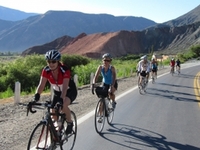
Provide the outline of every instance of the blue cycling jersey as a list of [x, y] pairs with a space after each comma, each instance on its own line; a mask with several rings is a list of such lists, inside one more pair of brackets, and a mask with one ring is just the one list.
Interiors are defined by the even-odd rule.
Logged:
[[105, 73], [105, 70], [103, 66], [102, 65], [101, 73], [103, 77], [103, 83], [111, 85], [109, 84], [112, 84], [113, 79], [112, 76], [112, 72], [111, 67], [112, 67], [111, 65]]

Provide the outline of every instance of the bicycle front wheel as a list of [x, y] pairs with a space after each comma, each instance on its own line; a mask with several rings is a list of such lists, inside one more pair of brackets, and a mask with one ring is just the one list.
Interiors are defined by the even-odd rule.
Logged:
[[32, 132], [32, 133], [29, 140], [27, 150], [39, 150], [43, 149], [44, 150], [49, 149], [47, 150], [52, 150], [56, 149], [56, 147], [54, 143], [52, 138], [51, 133], [48, 126], [44, 123], [42, 122], [40, 123], [36, 126]]
[[100, 99], [97, 104], [95, 111], [95, 129], [97, 133], [101, 133], [104, 127], [105, 121], [105, 105], [103, 99]]
[[71, 133], [66, 135], [65, 132], [66, 128], [67, 130], [67, 125], [68, 125], [67, 121], [64, 121], [64, 129], [62, 133], [64, 133], [62, 136], [62, 140], [64, 145], [65, 144], [67, 145], [63, 148], [66, 150], [72, 150], [75, 144], [77, 133], [77, 119], [75, 114], [72, 110], [71, 112], [71, 119], [73, 122], [73, 126], [72, 131]]

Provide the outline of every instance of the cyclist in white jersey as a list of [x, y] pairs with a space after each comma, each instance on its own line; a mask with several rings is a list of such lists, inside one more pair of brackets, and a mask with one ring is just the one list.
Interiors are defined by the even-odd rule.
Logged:
[[137, 69], [139, 73], [140, 71], [139, 82], [140, 86], [141, 84], [142, 79], [141, 76], [143, 77], [146, 77], [147, 79], [147, 83], [148, 83], [150, 68], [150, 64], [148, 60], [147, 61], [147, 56], [146, 55], [142, 57], [141, 58], [141, 59], [138, 64], [138, 68]]

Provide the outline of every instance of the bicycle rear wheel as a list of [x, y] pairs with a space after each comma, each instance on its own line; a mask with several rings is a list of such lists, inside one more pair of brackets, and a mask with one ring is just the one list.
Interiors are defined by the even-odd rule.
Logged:
[[107, 115], [107, 121], [110, 126], [113, 120], [114, 114], [114, 108], [108, 108]]
[[72, 132], [70, 134], [66, 135], [65, 132], [66, 129], [68, 124], [67, 125], [67, 121], [64, 121], [64, 130], [62, 131], [63, 135], [62, 136], [63, 144], [65, 144], [66, 142], [65, 150], [72, 150], [75, 144], [77, 133], [77, 119], [75, 114], [72, 110], [71, 113], [71, 120], [73, 121], [73, 125]]
[[97, 133], [101, 133], [103, 129], [105, 122], [105, 101], [104, 103], [103, 99], [100, 99], [97, 104], [95, 111], [95, 129]]
[[48, 126], [43, 122], [40, 123], [36, 126], [32, 132], [28, 143], [27, 150], [42, 150], [40, 149], [47, 150], [45, 149], [51, 150], [55, 150], [56, 148], [55, 142], [53, 142], [53, 139], [50, 131]]

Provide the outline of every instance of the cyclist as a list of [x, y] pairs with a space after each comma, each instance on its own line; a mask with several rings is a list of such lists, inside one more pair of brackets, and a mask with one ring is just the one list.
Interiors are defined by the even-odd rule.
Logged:
[[155, 78], [157, 78], [157, 68], [158, 64], [156, 60], [154, 59], [156, 58], [152, 58], [151, 65], [151, 75], [153, 79], [153, 74], [155, 74]]
[[[70, 75], [70, 69], [66, 66], [61, 63], [61, 54], [56, 50], [51, 50], [47, 52], [46, 51], [45, 58], [47, 62], [47, 66], [43, 68], [41, 75], [39, 84], [36, 90], [36, 93], [34, 97], [34, 101], [39, 101], [40, 97], [40, 95], [44, 89], [47, 81], [49, 81], [49, 82], [53, 88], [54, 92], [54, 96], [53, 98], [52, 105], [53, 107], [58, 103], [64, 104], [63, 105], [62, 111], [66, 114], [66, 119], [68, 123], [67, 129], [66, 130], [66, 134], [70, 134], [72, 132], [73, 124], [72, 120], [71, 119], [71, 112], [68, 106], [74, 101], [77, 95], [77, 89], [75, 84]], [[55, 121], [56, 123], [57, 121], [57, 120], [56, 116], [52, 116]], [[52, 112], [55, 112], [54, 108], [53, 110], [52, 108]]]
[[178, 70], [180, 74], [180, 62], [181, 63], [179, 59], [177, 59], [176, 64], [176, 70]]
[[92, 92], [94, 95], [94, 85], [97, 81], [100, 74], [100, 72], [103, 78], [102, 80], [103, 84], [104, 90], [108, 91], [110, 99], [112, 100], [112, 105], [114, 109], [116, 106], [115, 95], [114, 93], [117, 89], [118, 84], [117, 86], [116, 74], [115, 67], [111, 65], [112, 58], [110, 54], [108, 53], [107, 53], [103, 55], [102, 58], [103, 65], [99, 65], [97, 69], [93, 80], [92, 88]]
[[147, 56], [146, 55], [142, 57], [141, 58], [141, 59], [138, 64], [138, 72], [140, 72], [139, 77], [139, 85], [141, 86], [142, 77], [146, 77], [147, 80], [145, 81], [148, 83], [150, 68], [150, 64], [148, 60], [147, 61]]
[[173, 57], [172, 58], [170, 62], [171, 69], [170, 73], [174, 72], [172, 73], [174, 73], [175, 61]]

